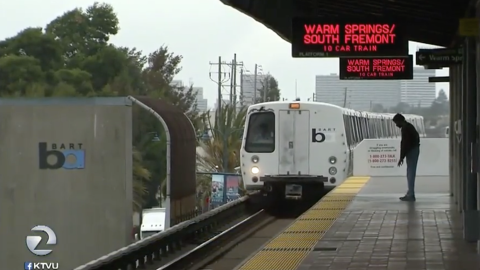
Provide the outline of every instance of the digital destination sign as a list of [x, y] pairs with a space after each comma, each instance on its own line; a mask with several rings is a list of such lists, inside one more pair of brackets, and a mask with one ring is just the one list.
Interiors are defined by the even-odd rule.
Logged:
[[386, 19], [381, 21], [377, 20], [368, 21], [364, 19], [349, 19], [349, 21], [338, 19], [320, 18], [293, 18], [292, 23], [292, 57], [356, 57], [379, 56], [404, 56], [408, 54], [408, 41], [405, 34], [406, 32], [403, 25]]
[[340, 58], [340, 80], [392, 80], [413, 79], [413, 56], [410, 55], [406, 57], [384, 57], [362, 58]]

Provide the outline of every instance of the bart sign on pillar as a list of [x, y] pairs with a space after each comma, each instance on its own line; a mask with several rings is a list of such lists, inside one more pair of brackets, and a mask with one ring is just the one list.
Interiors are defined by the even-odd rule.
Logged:
[[43, 170], [46, 169], [50, 169], [54, 170], [62, 168], [65, 169], [85, 169], [85, 151], [86, 150], [82, 149], [83, 145], [82, 143], [52, 143], [40, 142], [38, 146], [39, 152], [39, 168]]

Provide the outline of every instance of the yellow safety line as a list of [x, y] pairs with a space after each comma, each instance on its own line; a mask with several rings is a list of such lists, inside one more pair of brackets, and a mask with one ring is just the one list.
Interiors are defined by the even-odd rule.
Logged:
[[311, 250], [324, 235], [336, 220], [348, 206], [358, 193], [365, 185], [369, 181], [370, 177], [350, 177], [323, 198], [298, 218], [282, 233], [272, 240], [261, 250], [243, 265], [239, 270], [296, 270], [300, 264], [307, 256]]

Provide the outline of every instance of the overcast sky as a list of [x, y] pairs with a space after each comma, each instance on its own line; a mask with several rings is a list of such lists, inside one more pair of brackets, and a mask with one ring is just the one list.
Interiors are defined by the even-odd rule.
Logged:
[[[214, 71], [215, 67], [210, 67], [209, 62], [217, 62], [219, 55], [226, 60], [231, 60], [236, 52], [238, 60], [244, 63], [245, 68], [253, 72], [256, 63], [262, 66], [263, 72], [269, 72], [277, 78], [283, 97], [290, 99], [295, 98], [295, 80], [297, 80], [298, 96], [304, 100], [312, 95], [315, 85], [315, 75], [323, 74], [338, 73], [338, 58], [318, 59], [292, 59], [290, 44], [279, 37], [272, 31], [248, 16], [228, 6], [223, 5], [219, 0], [139, 0], [135, 1], [119, 0], [102, 1], [112, 4], [119, 18], [120, 24], [120, 33], [112, 39], [113, 43], [120, 46], [135, 47], [147, 53], [153, 51], [163, 44], [168, 45], [172, 52], [185, 56], [182, 64], [183, 70], [177, 79], [193, 82], [195, 86], [203, 87], [206, 98], [208, 98], [210, 108], [216, 101], [216, 84], [209, 79], [209, 72]], [[75, 7], [86, 7], [92, 5], [95, 1], [83, 0], [46, 0], [42, 1], [17, 0], [13, 1], [5, 1], [0, 9], [0, 31], [2, 39], [11, 36], [28, 27], [43, 27], [54, 18]], [[410, 52], [413, 55], [417, 47], [429, 47], [425, 44], [411, 42], [409, 46]], [[448, 90], [448, 83], [437, 83], [437, 91], [442, 88]], [[438, 76], [448, 76], [448, 69], [437, 71]]]

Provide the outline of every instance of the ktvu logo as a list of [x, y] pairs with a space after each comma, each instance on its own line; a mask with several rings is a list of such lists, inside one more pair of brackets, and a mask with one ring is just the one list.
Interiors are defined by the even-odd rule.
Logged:
[[[28, 249], [34, 254], [38, 256], [44, 256], [49, 254], [53, 251], [51, 250], [37, 250], [36, 248], [39, 244], [43, 237], [39, 236], [27, 236], [26, 239], [26, 244]], [[57, 238], [55, 233], [52, 229], [47, 226], [41, 225], [39, 225], [32, 228], [31, 231], [38, 231], [47, 233], [48, 239], [46, 243], [48, 245], [56, 245], [57, 243]]]
[[[62, 168], [67, 169], [85, 169], [85, 152], [82, 148], [82, 143], [57, 144], [53, 143], [51, 144], [51, 148], [49, 151], [47, 148], [47, 143], [41, 142], [39, 145], [39, 165], [40, 169], [58, 169]], [[55, 157], [55, 159], [49, 159], [49, 157]]]
[[[51, 253], [53, 251], [49, 249], [42, 250], [40, 249], [36, 249], [42, 239], [42, 236], [26, 236], [26, 244], [31, 253], [38, 256], [45, 256]], [[59, 269], [58, 263], [46, 262], [24, 262], [24, 270], [48, 269]], [[57, 239], [56, 235], [52, 229], [47, 226], [42, 225], [38, 225], [31, 229], [31, 231], [37, 231], [46, 233], [48, 237], [46, 244], [49, 245], [57, 245]]]

